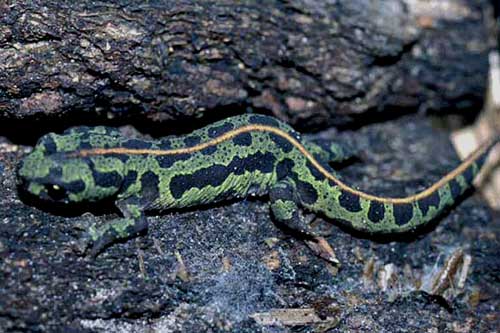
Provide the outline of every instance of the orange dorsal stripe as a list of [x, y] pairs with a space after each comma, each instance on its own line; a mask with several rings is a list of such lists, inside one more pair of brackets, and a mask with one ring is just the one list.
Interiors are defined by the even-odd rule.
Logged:
[[240, 134], [250, 132], [269, 132], [284, 138], [303, 154], [316, 169], [326, 178], [334, 183], [343, 190], [368, 200], [378, 201], [382, 203], [393, 203], [397, 204], [414, 202], [429, 196], [470, 167], [478, 157], [485, 153], [490, 144], [485, 144], [481, 146], [472, 153], [458, 166], [438, 181], [426, 189], [416, 194], [406, 197], [397, 198], [376, 196], [358, 190], [344, 183], [326, 170], [300, 142], [285, 131], [271, 126], [255, 124], [250, 124], [227, 132], [209, 141], [190, 147], [166, 150], [152, 149], [135, 149], [119, 147], [113, 148], [104, 148], [84, 149], [79, 151], [73, 155], [83, 157], [97, 155], [119, 154], [134, 155], [153, 155], [157, 156], [187, 154], [197, 152], [206, 148], [217, 145], [223, 142], [231, 139]]

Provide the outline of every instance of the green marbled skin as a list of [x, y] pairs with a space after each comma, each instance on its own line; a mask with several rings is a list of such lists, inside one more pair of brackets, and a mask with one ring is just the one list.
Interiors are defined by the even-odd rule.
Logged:
[[[306, 234], [312, 233], [298, 213], [299, 209], [305, 209], [342, 222], [354, 229], [369, 233], [401, 233], [410, 231], [429, 222], [457, 200], [471, 185], [493, 143], [466, 169], [435, 191], [420, 199], [402, 203], [395, 203], [363, 196], [341, 187], [318, 170], [299, 148], [304, 147], [327, 172], [336, 175], [328, 163], [341, 161], [352, 156], [346, 148], [334, 143], [306, 141], [290, 127], [274, 118], [260, 115], [242, 115], [223, 120], [184, 136], [152, 141], [143, 141], [124, 137], [115, 129], [103, 127], [79, 127], [70, 129], [59, 135], [51, 133], [42, 137], [32, 152], [21, 163], [18, 174], [22, 187], [30, 193], [44, 200], [66, 203], [101, 200], [112, 196], [124, 216], [100, 226], [92, 226], [82, 241], [86, 246], [92, 244], [92, 254], [96, 254], [114, 241], [136, 235], [147, 228], [144, 212], [150, 210], [161, 210], [197, 206], [252, 195], [269, 195], [271, 209], [276, 221]], [[149, 153], [126, 153], [142, 149], [149, 151], [164, 151], [194, 147], [192, 151], [167, 155], [157, 155]], [[127, 148], [126, 152], [111, 151], [86, 155], [80, 153], [97, 148]], [[250, 125], [275, 128], [277, 132], [261, 130], [237, 130]], [[227, 139], [207, 146], [199, 146], [228, 134], [234, 134]]]

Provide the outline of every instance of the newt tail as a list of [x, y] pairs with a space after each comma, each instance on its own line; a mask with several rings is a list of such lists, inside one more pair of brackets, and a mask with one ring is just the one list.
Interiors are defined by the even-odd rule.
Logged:
[[[490, 152], [500, 141], [500, 136], [483, 144], [473, 152], [458, 166], [435, 183], [424, 190], [411, 196], [398, 198], [375, 196], [355, 189], [343, 183], [334, 177], [329, 180], [340, 188], [341, 194], [332, 203], [333, 208], [322, 211], [326, 216], [343, 221], [348, 221], [347, 225], [359, 231], [378, 234], [395, 233], [403, 233], [414, 230], [425, 225], [440, 215], [445, 210], [455, 204], [458, 198], [473, 186], [473, 181], [483, 166]], [[335, 207], [337, 203], [349, 211], [338, 215], [338, 207]]]

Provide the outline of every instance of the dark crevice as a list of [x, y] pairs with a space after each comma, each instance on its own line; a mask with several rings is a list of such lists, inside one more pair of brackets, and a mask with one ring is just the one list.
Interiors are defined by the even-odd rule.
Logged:
[[[94, 126], [102, 124], [110, 124], [110, 121], [104, 117], [100, 118], [95, 116], [91, 117], [82, 113], [67, 112], [56, 117], [46, 117], [36, 116], [26, 117], [22, 119], [2, 119], [0, 122], [0, 135], [5, 137], [14, 144], [29, 145], [34, 145], [41, 135], [51, 132], [59, 133], [69, 127], [83, 125]], [[112, 122], [116, 126], [116, 120]]]
[[344, 123], [334, 126], [340, 131], [355, 131], [359, 130], [364, 127], [374, 124], [383, 123], [397, 120], [404, 117], [417, 111], [417, 108], [408, 108], [404, 109], [396, 108], [386, 108], [382, 111], [374, 110], [369, 110], [365, 113], [357, 115], [349, 115], [351, 121], [345, 121]]
[[[164, 121], [159, 122], [145, 118], [142, 114], [142, 110], [138, 109], [135, 114], [131, 113], [126, 116], [122, 116], [111, 119], [104, 114], [94, 114], [90, 115], [74, 110], [64, 112], [56, 116], [50, 117], [36, 115], [22, 119], [3, 119], [0, 123], [0, 136], [6, 137], [9, 141], [15, 144], [28, 145], [33, 145], [37, 142], [38, 138], [47, 133], [52, 132], [60, 133], [69, 127], [78, 126], [97, 126], [101, 125], [105, 126], [116, 127], [131, 125], [144, 134], [150, 135], [154, 137], [161, 137], [169, 135], [180, 135], [189, 133], [194, 130], [223, 119], [248, 112], [250, 106], [245, 103], [233, 103], [223, 106], [218, 106], [215, 111], [208, 109], [204, 112], [202, 117], [193, 122], [193, 118], [188, 116], [178, 118], [174, 120]], [[108, 105], [105, 99], [97, 99], [96, 106], [108, 110], [112, 107]], [[130, 106], [124, 105], [122, 107], [130, 112]], [[117, 109], [115, 104], [113, 108], [116, 113]]]
[[[411, 114], [415, 114], [419, 112], [419, 106], [403, 108], [396, 106], [386, 106], [383, 110], [373, 109], [366, 110], [366, 113], [349, 115], [350, 120], [339, 124], [334, 124], [334, 127], [341, 131], [355, 131], [373, 124], [383, 123], [397, 120]], [[445, 119], [451, 116], [456, 116], [462, 119], [463, 124], [472, 124], [479, 113], [480, 108], [473, 106], [472, 107], [460, 109], [453, 107], [436, 110], [428, 110], [425, 115], [431, 115], [438, 119]]]
[[417, 44], [417, 39], [406, 44], [404, 44], [399, 52], [393, 55], [375, 56], [372, 53], [371, 56], [375, 58], [371, 64], [372, 65], [376, 67], [387, 67], [392, 66], [398, 63], [402, 60], [405, 55], [410, 53], [415, 45]]
[[316, 74], [311, 72], [305, 67], [298, 64], [294, 61], [291, 59], [279, 59], [281, 60], [275, 62], [275, 65], [280, 66], [282, 67], [296, 70], [297, 72], [313, 79], [314, 81], [321, 82], [321, 79]]
[[[270, 109], [256, 107], [245, 101], [219, 106], [204, 111], [202, 117], [193, 121], [192, 117], [187, 116], [158, 122], [144, 117], [147, 113], [135, 104], [110, 105], [106, 98], [96, 98], [95, 107], [115, 113], [119, 113], [121, 108], [128, 113], [125, 117], [121, 115], [111, 119], [107, 115], [107, 111], [100, 114], [95, 113], [91, 115], [75, 110], [66, 110], [55, 116], [35, 115], [21, 119], [1, 119], [0, 124], [0, 134], [15, 144], [34, 145], [39, 137], [49, 132], [59, 133], [70, 127], [83, 125], [90, 126], [96, 126], [101, 125], [115, 127], [131, 125], [144, 134], [148, 134], [154, 137], [185, 134], [214, 122], [233, 116], [250, 112], [274, 116]], [[396, 120], [418, 111], [418, 107], [402, 109], [397, 107], [386, 107], [383, 111], [371, 110], [359, 115], [350, 115], [350, 121], [344, 121], [339, 124], [332, 125], [340, 131], [355, 131], [367, 126]], [[439, 110], [440, 114], [428, 112], [435, 115], [435, 119], [442, 119], [446, 121], [446, 117], [455, 116], [460, 117], [462, 123], [469, 124], [473, 122], [478, 113], [476, 108], [460, 109], [451, 108], [447, 110]], [[324, 125], [313, 128], [305, 128], [302, 132], [313, 133], [324, 129]], [[261, 92], [245, 87], [251, 95]]]
[[247, 103], [241, 102], [243, 103], [232, 103], [214, 108], [205, 110], [200, 118], [193, 120], [193, 118], [188, 116], [183, 117], [179, 115], [179, 118], [170, 121], [154, 122], [150, 120], [146, 120], [139, 118], [135, 120], [131, 124], [142, 133], [150, 135], [157, 138], [169, 135], [179, 135], [186, 134], [215, 122], [236, 115], [247, 113], [249, 106]]

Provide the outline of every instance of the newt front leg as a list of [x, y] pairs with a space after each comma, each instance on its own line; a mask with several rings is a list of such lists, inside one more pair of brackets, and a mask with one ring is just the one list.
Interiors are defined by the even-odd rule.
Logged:
[[91, 247], [89, 254], [93, 257], [97, 256], [100, 252], [110, 245], [114, 243], [132, 238], [146, 231], [148, 227], [148, 223], [143, 211], [144, 206], [137, 197], [132, 197], [118, 201], [116, 204], [123, 216], [123, 218], [114, 219], [98, 226], [94, 224], [90, 226], [84, 235], [79, 239], [79, 248], [84, 251]]

